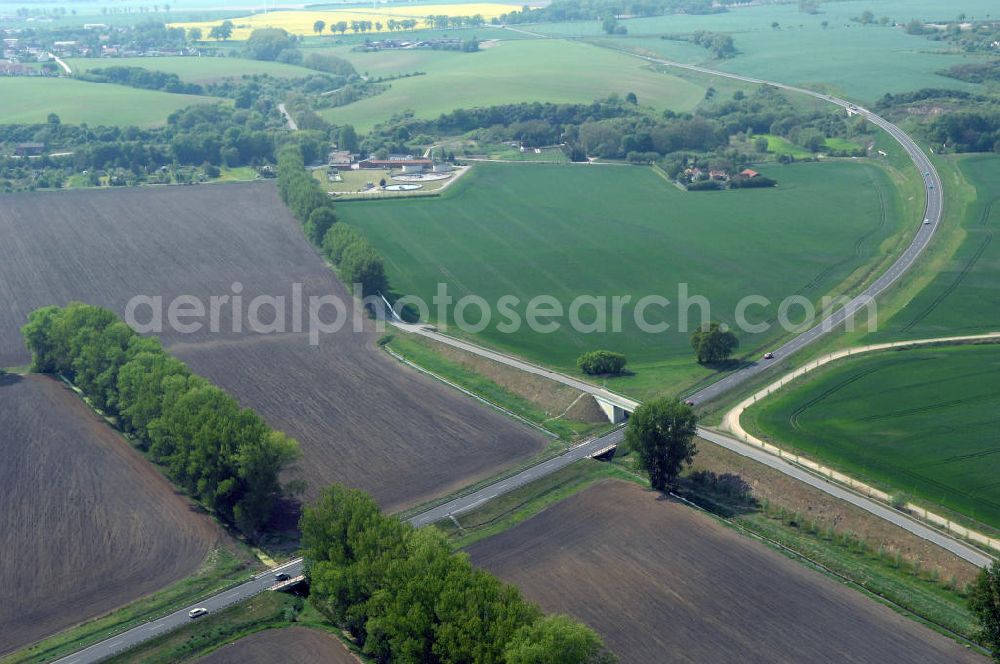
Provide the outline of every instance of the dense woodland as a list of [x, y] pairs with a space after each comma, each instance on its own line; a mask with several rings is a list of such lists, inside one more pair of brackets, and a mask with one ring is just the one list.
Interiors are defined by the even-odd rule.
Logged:
[[429, 121], [403, 115], [376, 127], [361, 143], [363, 152], [412, 152], [416, 146], [428, 143], [436, 137], [462, 134], [485, 143], [515, 141], [530, 147], [561, 145], [572, 160], [582, 161], [590, 157], [626, 159], [635, 163], [660, 163], [673, 178], [686, 166], [716, 160], [732, 167], [751, 163], [755, 157], [754, 150], [738, 150], [732, 139], [753, 134], [775, 134], [813, 151], [852, 157], [854, 152], [841, 154], [824, 147], [826, 137], [848, 137], [868, 133], [870, 129], [863, 120], [851, 120], [832, 110], [803, 111], [797, 108], [777, 89], [765, 86], [750, 94], [736, 92], [730, 99], [713, 99], [694, 114], [654, 113], [642, 107], [636, 96], [614, 97], [586, 104], [521, 103], [473, 109], [460, 109]]
[[416, 529], [396, 518], [382, 514], [373, 499], [363, 492], [334, 485], [325, 490], [316, 504], [306, 509], [300, 523], [311, 601], [331, 622], [347, 630], [375, 662], [401, 662], [491, 664], [593, 664], [614, 662], [614, 657], [605, 651], [601, 638], [588, 627], [565, 616], [544, 616], [539, 608], [523, 599], [519, 591], [483, 570], [473, 567], [465, 553], [454, 553], [444, 536], [434, 528]]
[[937, 151], [958, 152], [1000, 152], [1000, 99], [993, 97], [961, 91], [941, 89], [923, 89], [916, 92], [883, 96], [875, 106], [879, 112], [904, 117], [929, 118], [918, 124], [918, 129]]
[[33, 312], [22, 332], [33, 359], [33, 370], [64, 376], [82, 390], [95, 406], [118, 420], [119, 425], [153, 461], [163, 466], [167, 475], [194, 498], [252, 539], [267, 524], [276, 500], [284, 492], [278, 475], [299, 457], [298, 442], [271, 428], [253, 411], [241, 408], [233, 397], [190, 371], [183, 363], [167, 353], [157, 338], [140, 336], [109, 310], [74, 302], [64, 308], [49, 306]]
[[89, 127], [85, 125], [63, 125], [54, 114], [47, 123], [34, 125], [0, 125], [0, 143], [12, 145], [24, 142], [43, 143], [47, 152], [55, 151], [65, 153], [57, 157], [44, 156], [28, 161], [11, 156], [0, 158], [0, 191], [62, 187], [70, 175], [85, 173], [89, 184], [127, 185], [181, 181], [173, 176], [180, 166], [200, 167], [206, 172], [218, 175], [218, 167], [261, 166], [274, 163], [276, 148], [289, 143], [296, 144], [311, 163], [325, 155], [328, 146], [326, 133], [301, 130], [292, 135], [283, 130], [283, 120], [270, 101], [263, 101], [250, 110], [221, 105], [194, 105], [171, 114], [164, 127], [149, 129], [134, 127]]

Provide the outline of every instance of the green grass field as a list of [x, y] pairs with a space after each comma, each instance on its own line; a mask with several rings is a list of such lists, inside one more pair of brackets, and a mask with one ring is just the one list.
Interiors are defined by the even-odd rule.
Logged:
[[954, 510], [995, 527], [1000, 527], [1000, 484], [997, 480], [996, 461], [1000, 452], [1000, 391], [1000, 346], [984, 345], [882, 352], [841, 361], [748, 410], [743, 420], [784, 446], [792, 447], [864, 480], [891, 487]]
[[[759, 134], [751, 137], [751, 139], [764, 138], [768, 143], [768, 152], [778, 155], [786, 155], [800, 160], [813, 158], [818, 155], [801, 146], [795, 144], [783, 137], [771, 134]], [[856, 150], [861, 147], [855, 142], [839, 137], [826, 138], [825, 145], [831, 150]]]
[[806, 149], [793, 143], [785, 138], [771, 134], [760, 134], [752, 138], [766, 138], [768, 145], [768, 152], [780, 155], [784, 155], [791, 156], [797, 159], [807, 159], [815, 157], [813, 153]]
[[146, 69], [176, 74], [185, 82], [198, 83], [210, 83], [225, 78], [256, 74], [268, 74], [276, 77], [293, 78], [304, 77], [317, 73], [303, 67], [274, 62], [225, 57], [137, 57], [108, 59], [80, 58], [68, 59], [67, 63], [75, 73], [113, 66], [141, 67]]
[[[611, 386], [641, 396], [679, 391], [711, 374], [693, 361], [688, 332], [681, 332], [679, 306], [650, 306], [644, 315], [649, 322], [671, 324], [670, 330], [659, 333], [643, 332], [635, 323], [633, 306], [644, 295], [659, 294], [677, 304], [680, 284], [687, 282], [690, 295], [703, 295], [710, 300], [712, 318], [733, 323], [737, 301], [754, 293], [771, 299], [771, 307], [747, 310], [752, 323], [773, 320], [779, 299], [798, 292], [815, 301], [861, 271], [884, 251], [879, 247], [901, 227], [893, 187], [879, 168], [855, 163], [835, 162], [767, 167], [763, 169], [780, 183], [776, 189], [721, 192], [682, 192], [648, 167], [480, 164], [438, 199], [342, 203], [337, 210], [343, 220], [362, 229], [385, 257], [392, 285], [400, 294], [416, 294], [430, 302], [439, 282], [447, 283], [451, 296], [480, 295], [494, 306], [493, 320], [477, 339], [572, 373], [579, 354], [599, 347], [625, 352], [636, 375], [612, 380]], [[566, 311], [577, 295], [606, 296], [632, 296], [632, 303], [624, 307], [620, 332], [613, 331], [610, 309], [606, 332], [576, 332], [563, 316], [558, 332], [534, 332], [525, 325], [512, 335], [497, 328], [505, 319], [496, 308], [500, 296], [515, 295], [523, 321], [527, 301], [538, 295], [553, 295]], [[756, 356], [782, 333], [777, 325], [759, 334], [740, 333], [743, 353]], [[578, 317], [592, 322], [593, 308], [585, 307]], [[465, 317], [471, 323], [479, 320], [475, 306]], [[698, 320], [699, 308], [691, 307], [691, 321]], [[443, 322], [453, 322], [453, 309]], [[431, 320], [442, 322], [433, 310]]]
[[873, 335], [873, 341], [921, 338], [1000, 331], [1000, 239], [994, 237], [995, 231], [1000, 230], [1000, 157], [982, 155], [962, 158], [958, 163], [963, 175], [976, 190], [977, 196], [966, 209], [961, 231], [965, 238], [958, 250], [935, 279]]
[[[680, 15], [624, 20], [629, 36], [606, 40], [599, 21], [531, 25], [524, 28], [551, 35], [597, 37], [624, 47], [658, 53], [667, 58], [706, 63], [720, 69], [786, 83], [823, 87], [868, 103], [888, 92], [902, 92], [926, 87], [970, 89], [971, 85], [934, 73], [953, 64], [970, 61], [975, 57], [948, 52], [948, 45], [905, 34], [902, 29], [875, 25], [863, 26], [851, 20], [867, 9], [903, 24], [916, 17], [931, 21], [954, 21], [961, 11], [971, 17], [983, 18], [997, 9], [991, 0], [960, 0], [943, 4], [932, 0], [881, 0], [876, 3], [862, 1], [824, 2], [819, 13], [813, 16], [798, 11], [797, 3], [765, 4], [712, 15]], [[706, 50], [685, 49], [681, 43], [659, 39], [659, 34], [690, 33], [698, 30], [731, 33], [739, 53], [734, 59], [714, 61]], [[772, 29], [771, 23], [778, 22], [780, 30]]]
[[520, 102], [588, 103], [616, 92], [621, 96], [634, 91], [642, 105], [678, 111], [691, 111], [704, 97], [705, 88], [671, 75], [651, 71], [640, 61], [629, 56], [589, 45], [558, 40], [521, 40], [502, 42], [496, 46], [477, 53], [441, 52], [398, 53], [394, 52], [358, 53], [337, 49], [333, 51], [350, 60], [359, 71], [377, 75], [421, 71], [427, 75], [391, 81], [391, 89], [382, 94], [341, 107], [325, 110], [320, 114], [334, 124], [350, 123], [363, 131], [399, 112], [412, 109], [418, 117], [431, 118], [457, 109]]
[[45, 123], [49, 112], [58, 114], [62, 122], [69, 124], [87, 123], [92, 126], [105, 125], [118, 125], [156, 126], [164, 124], [168, 115], [178, 109], [200, 103], [220, 103], [218, 98], [177, 94], [137, 89], [118, 85], [93, 83], [59, 78], [39, 78], [0, 77], [0, 123]]

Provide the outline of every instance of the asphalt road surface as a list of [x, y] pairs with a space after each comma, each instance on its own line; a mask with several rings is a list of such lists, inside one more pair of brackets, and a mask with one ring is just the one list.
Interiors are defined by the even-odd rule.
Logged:
[[158, 619], [150, 621], [58, 660], [58, 664], [85, 664], [101, 661], [150, 639], [171, 631], [201, 618], [191, 619], [187, 613], [192, 609], [200, 606], [208, 609], [209, 614], [250, 598], [266, 590], [276, 583], [275, 574], [286, 573], [292, 577], [302, 574], [303, 559], [297, 559], [278, 567], [259, 574], [251, 580], [229, 589]]
[[[913, 264], [928, 244], [940, 224], [942, 213], [941, 180], [931, 161], [908, 135], [892, 123], [845, 100], [797, 87], [626, 52], [630, 55], [657, 64], [758, 84], [764, 84], [818, 98], [858, 113], [890, 134], [903, 148], [923, 175], [926, 200], [924, 217], [929, 223], [921, 223], [910, 245], [889, 269], [841, 309], [773, 351], [774, 360], [757, 362], [687, 397], [697, 404], [716, 398], [754, 376], [770, 368], [776, 360], [787, 358], [836, 328], [900, 278]], [[842, 488], [774, 456], [716, 432], [699, 429], [699, 436], [778, 470], [829, 494], [847, 501], [982, 567], [992, 560], [976, 549], [913, 520], [883, 505]], [[256, 595], [274, 584], [276, 570], [270, 570], [254, 579], [164, 617], [144, 624], [59, 660], [59, 664], [86, 664], [99, 661], [190, 622], [187, 611], [198, 606], [213, 612]], [[621, 428], [604, 436], [572, 448], [565, 453], [491, 485], [412, 517], [409, 521], [418, 527], [465, 511], [547, 475], [621, 440], [624, 434]], [[474, 345], [459, 341], [420, 326], [404, 326], [409, 329], [509, 365], [549, 378], [614, 402], [625, 398], [579, 380]], [[302, 573], [303, 560], [297, 559], [277, 568], [293, 577]]]

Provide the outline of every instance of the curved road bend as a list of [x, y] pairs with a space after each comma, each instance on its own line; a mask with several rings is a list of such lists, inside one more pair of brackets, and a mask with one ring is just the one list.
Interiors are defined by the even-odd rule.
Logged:
[[[942, 213], [941, 180], [933, 164], [910, 137], [892, 123], [845, 100], [797, 87], [626, 52], [631, 56], [657, 64], [758, 84], [763, 84], [812, 96], [857, 112], [892, 136], [905, 150], [924, 177], [926, 200], [924, 217], [931, 223], [921, 225], [911, 244], [890, 268], [843, 308], [774, 351], [775, 359], [788, 357], [825, 335], [894, 283], [912, 266], [939, 226]], [[968, 561], [981, 566], [988, 564], [991, 560], [981, 552], [869, 499], [846, 490], [774, 456], [716, 432], [699, 429], [700, 436], [735, 452], [753, 459], [836, 497], [843, 499], [920, 537], [937, 544]], [[159, 619], [149, 622], [58, 660], [59, 664], [86, 664], [104, 659], [189, 622], [187, 611], [195, 606], [203, 606], [212, 612], [256, 595], [273, 585], [275, 570], [269, 570], [252, 580]], [[549, 474], [622, 439], [624, 430], [618, 429], [604, 436], [579, 445], [559, 456], [527, 469], [516, 475], [434, 508], [409, 520], [416, 525], [424, 525], [462, 512]], [[613, 401], [632, 401], [589, 384], [422, 328], [419, 333], [504, 363], [557, 381]], [[748, 379], [770, 368], [771, 364], [756, 363], [687, 397], [698, 404], [719, 396]], [[298, 558], [277, 569], [294, 576], [301, 574], [303, 562]]]
[[[892, 265], [860, 294], [814, 326], [773, 351], [775, 360], [787, 358], [820, 338], [866, 307], [868, 303], [894, 283], [911, 267], [928, 244], [940, 224], [943, 211], [943, 197], [940, 177], [930, 159], [908, 135], [891, 122], [846, 100], [803, 88], [677, 62], [620, 51], [652, 63], [755, 84], [766, 85], [810, 96], [836, 105], [860, 115], [888, 133], [906, 152], [922, 176], [925, 195], [925, 210], [917, 231], [909, 246]], [[737, 385], [770, 368], [771, 363], [757, 362], [726, 377], [686, 397], [697, 404], [706, 402], [723, 394]], [[921, 222], [928, 219], [927, 225]]]

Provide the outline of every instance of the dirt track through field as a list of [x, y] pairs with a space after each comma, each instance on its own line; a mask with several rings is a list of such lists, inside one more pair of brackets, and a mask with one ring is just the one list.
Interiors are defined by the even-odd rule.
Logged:
[[0, 377], [0, 499], [0, 590], [0, 653], [10, 651], [86, 619], [97, 616], [190, 575], [199, 567], [212, 547], [226, 537], [216, 525], [176, 494], [170, 484], [117, 434], [97, 418], [75, 394], [52, 379], [40, 376]]
[[[311, 498], [324, 485], [337, 480], [372, 492], [387, 510], [409, 506], [489, 476], [539, 451], [544, 443], [540, 435], [426, 377], [402, 367], [375, 347], [376, 334], [367, 323], [363, 333], [353, 333], [351, 323], [336, 334], [323, 336], [319, 346], [310, 346], [306, 335], [291, 332], [293, 284], [301, 283], [307, 317], [309, 295], [337, 295], [352, 308], [349, 296], [306, 240], [270, 183], [5, 195], [0, 219], [0, 302], [8, 303], [0, 312], [0, 367], [28, 362], [18, 330], [34, 308], [78, 299], [123, 313], [126, 303], [135, 295], [162, 296], [164, 313], [175, 295], [196, 295], [208, 309], [210, 296], [234, 296], [238, 282], [245, 312], [256, 295], [285, 296], [287, 334], [274, 336], [233, 330], [230, 304], [221, 306], [219, 334], [164, 332], [166, 346], [200, 374], [233, 393], [242, 404], [260, 411], [272, 425], [301, 440], [305, 457], [300, 465]], [[260, 319], [270, 321], [272, 309], [265, 305]], [[142, 320], [149, 319], [148, 307], [138, 311]], [[326, 308], [324, 319], [331, 320], [333, 308]]]
[[987, 662], [954, 642], [759, 543], [739, 535], [708, 516], [629, 483], [606, 480], [496, 536], [479, 542], [468, 549], [474, 563], [517, 585], [547, 610], [570, 613], [594, 627], [623, 663], [698, 662], [777, 662], [924, 663]]
[[263, 631], [240, 639], [196, 660], [197, 664], [273, 664], [277, 662], [284, 664], [360, 664], [358, 660], [334, 637], [321, 631], [300, 627], [290, 627]]

